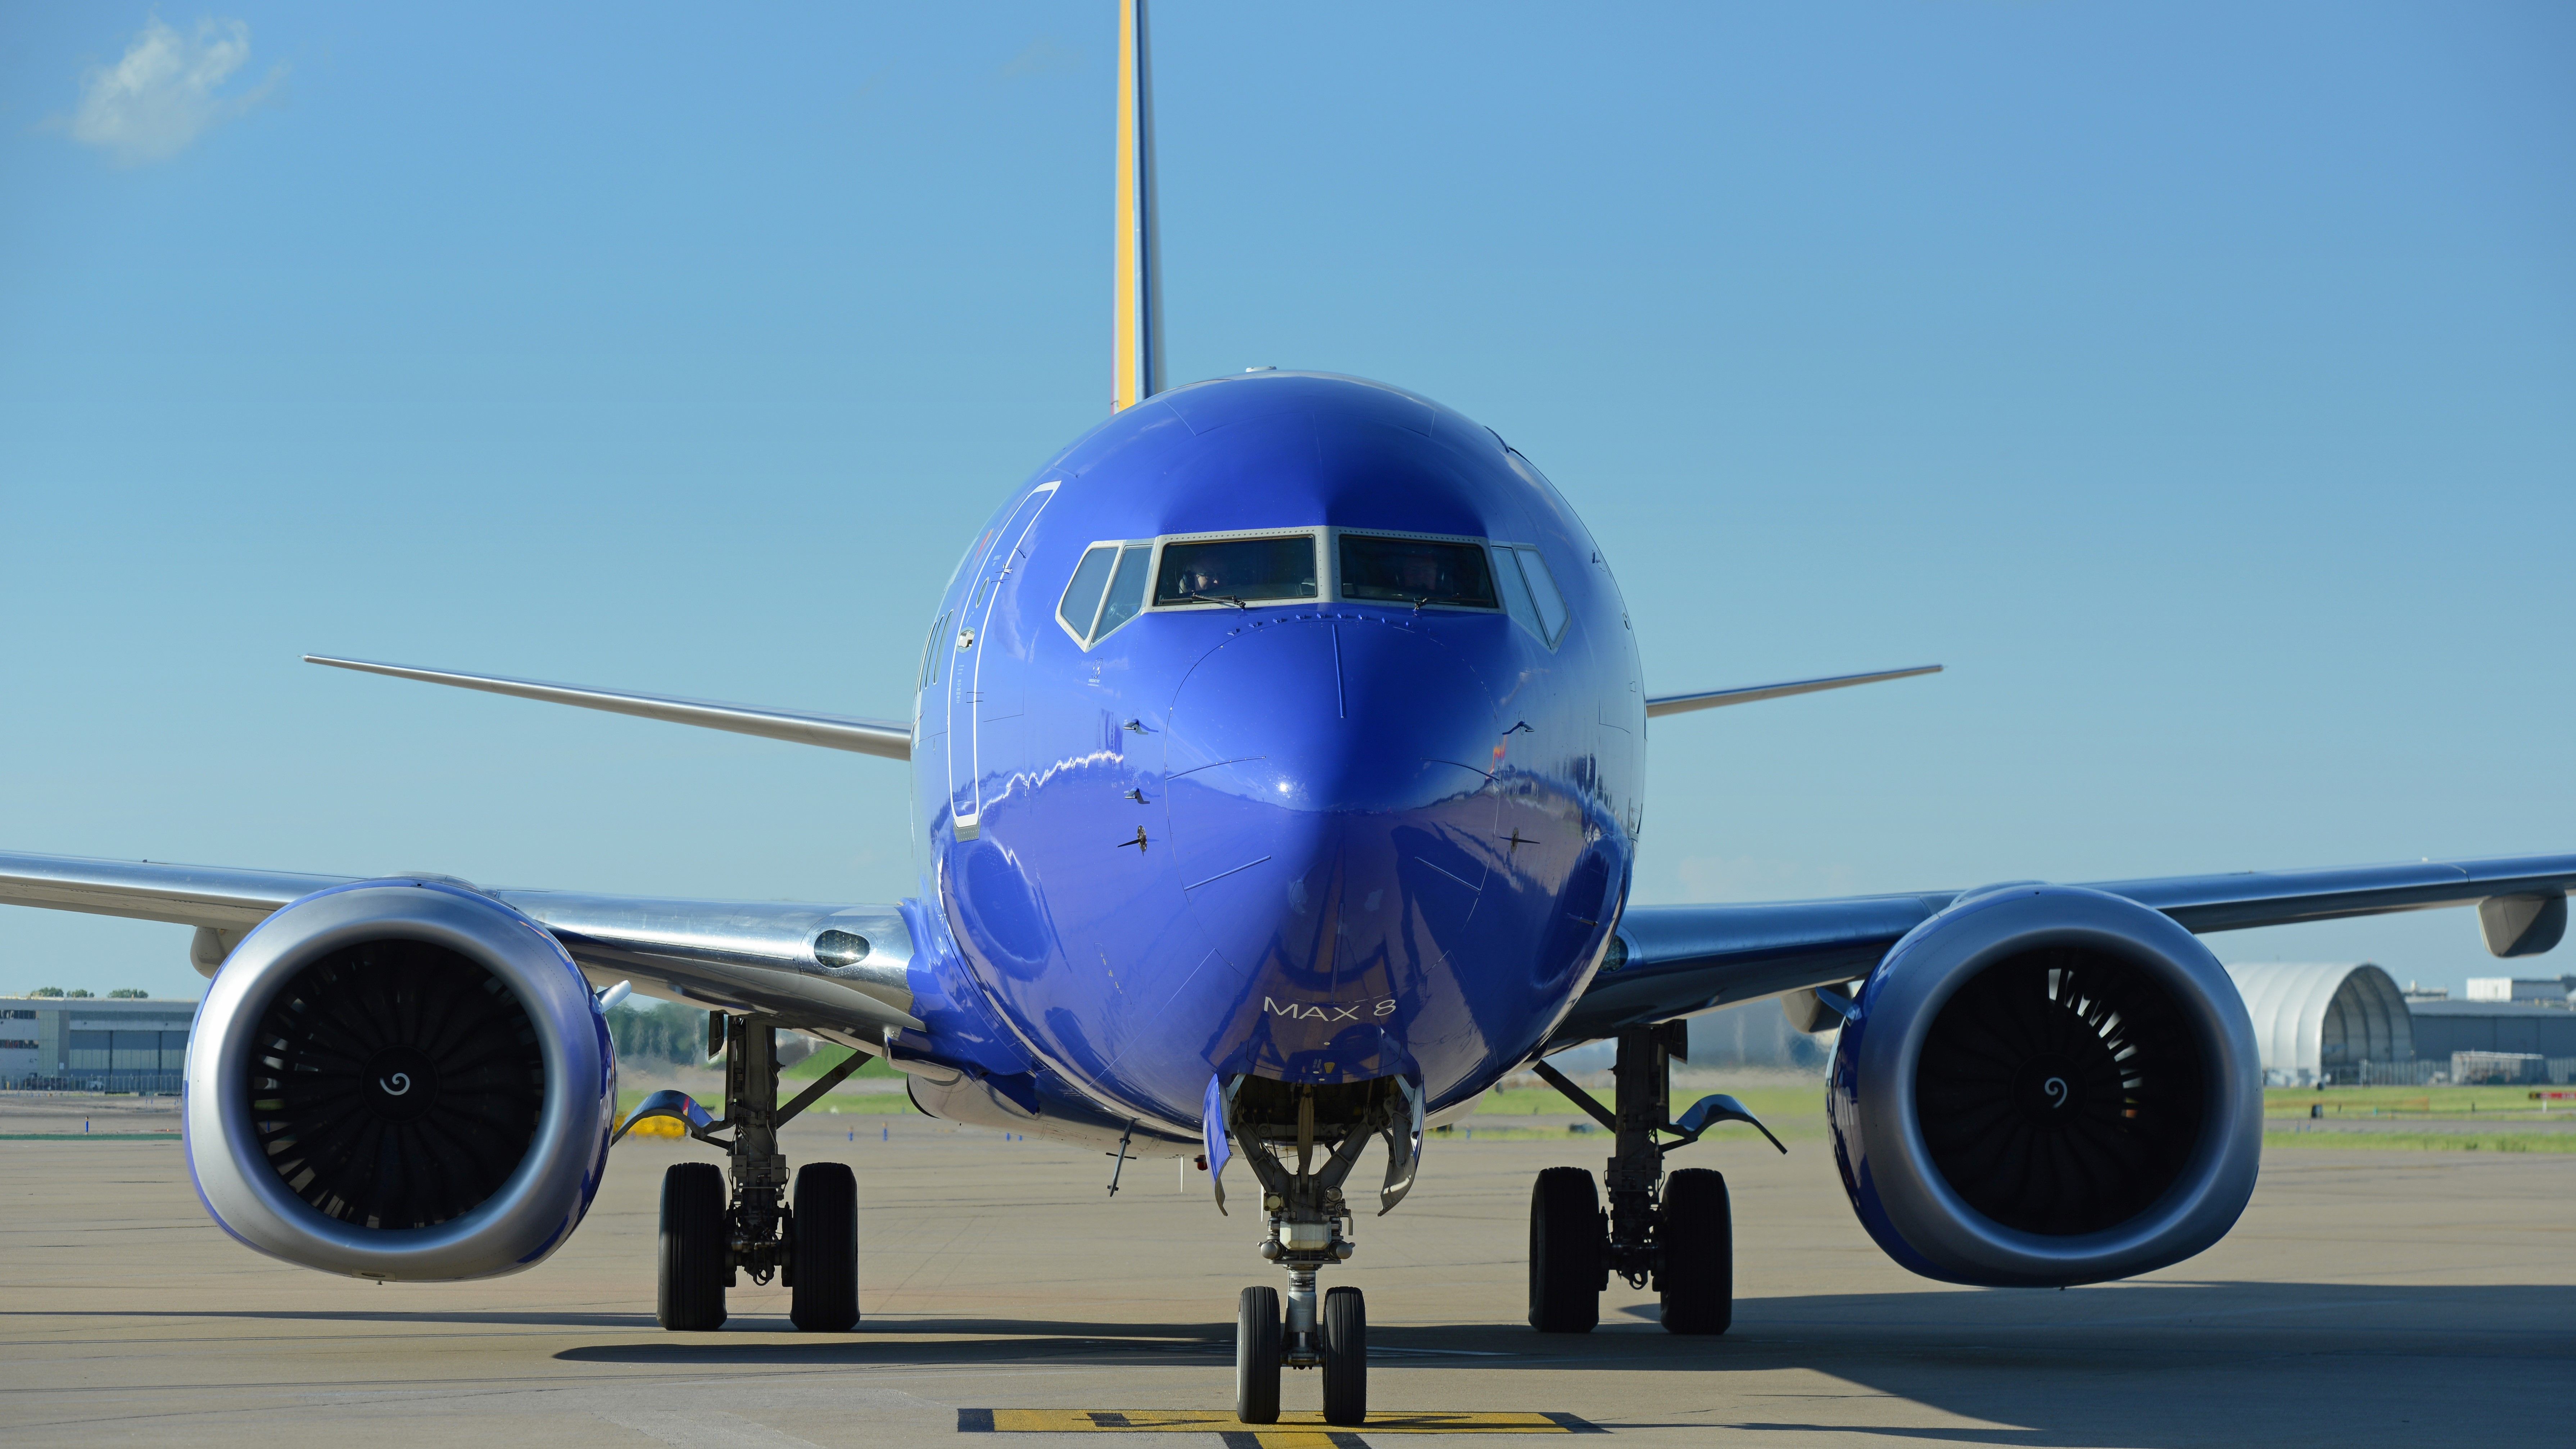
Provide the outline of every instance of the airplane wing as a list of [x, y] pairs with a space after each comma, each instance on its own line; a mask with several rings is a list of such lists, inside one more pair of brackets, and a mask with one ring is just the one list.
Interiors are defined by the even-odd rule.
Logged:
[[[757, 1013], [845, 1044], [880, 1052], [887, 1028], [922, 1026], [912, 1014], [906, 971], [913, 949], [910, 930], [896, 907], [685, 900], [475, 887], [547, 926], [597, 986], [629, 981], [646, 994], [716, 1009]], [[357, 878], [0, 852], [0, 903], [195, 925], [192, 961], [209, 976], [233, 947], [270, 913], [309, 893]]]
[[900, 722], [691, 699], [307, 654], [304, 662], [579, 707], [898, 759], [910, 758], [910, 725]]
[[1890, 670], [1655, 696], [1646, 700], [1646, 714], [1651, 718], [1718, 707], [1748, 703], [1942, 672], [1943, 666], [1929, 665]]
[[[1804, 902], [1630, 907], [1609, 959], [1546, 1046], [1551, 1051], [1712, 1008], [1860, 978], [1907, 932], [1966, 893], [1939, 891]], [[2556, 945], [2565, 927], [2568, 891], [2576, 888], [2576, 854], [2088, 883], [2090, 888], [2129, 898], [2164, 913], [2195, 933], [2477, 904], [2488, 949], [2497, 956], [2535, 955]]]

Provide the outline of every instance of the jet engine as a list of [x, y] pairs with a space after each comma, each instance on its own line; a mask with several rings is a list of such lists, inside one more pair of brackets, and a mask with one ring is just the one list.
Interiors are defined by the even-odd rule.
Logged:
[[459, 882], [411, 877], [338, 886], [298, 899], [263, 921], [224, 962], [204, 1001], [186, 1059], [185, 1146], [199, 1194], [220, 1227], [257, 1251], [309, 1267], [380, 1280], [449, 1280], [499, 1275], [532, 1266], [562, 1244], [587, 1210], [605, 1165], [615, 1104], [614, 1051], [602, 1011], [562, 944], [531, 919]]
[[1827, 1102], [1840, 1170], [1862, 1224], [1893, 1258], [1930, 1278], [1980, 1285], [2065, 1285], [2126, 1277], [2189, 1258], [2227, 1233], [2247, 1203], [2258, 1175], [2262, 1071], [2247, 1011], [2229, 977], [2199, 940], [2159, 912], [2112, 894], [2070, 887], [2023, 885], [1971, 893], [1915, 928], [1893, 947], [1867, 980], [1837, 1046]]

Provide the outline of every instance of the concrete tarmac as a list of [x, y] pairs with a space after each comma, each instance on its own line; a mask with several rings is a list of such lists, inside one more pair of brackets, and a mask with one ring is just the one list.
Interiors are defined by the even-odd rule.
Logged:
[[[1256, 1258], [1253, 1218], [1216, 1216], [1202, 1175], [1162, 1158], [1131, 1163], [1113, 1201], [1105, 1157], [907, 1118], [826, 1117], [790, 1127], [792, 1160], [848, 1160], [862, 1183], [863, 1325], [849, 1336], [801, 1336], [786, 1325], [784, 1288], [740, 1286], [722, 1333], [665, 1334], [651, 1321], [657, 1188], [664, 1165], [709, 1151], [672, 1140], [622, 1143], [594, 1212], [569, 1245], [533, 1272], [479, 1283], [379, 1287], [260, 1259], [210, 1226], [170, 1140], [0, 1141], [0, 1440], [92, 1444], [944, 1445], [956, 1449], [1217, 1449], [1213, 1431], [1131, 1432], [1151, 1411], [1228, 1409], [1235, 1292], [1281, 1276]], [[1719, 1340], [1664, 1335], [1646, 1293], [1615, 1287], [1594, 1335], [1541, 1338], [1523, 1324], [1525, 1212], [1533, 1174], [1559, 1162], [1600, 1169], [1598, 1136], [1561, 1141], [1432, 1141], [1414, 1197], [1389, 1218], [1361, 1220], [1356, 1261], [1325, 1279], [1368, 1291], [1374, 1423], [1358, 1435], [1383, 1447], [1417, 1442], [1408, 1414], [1521, 1411], [1637, 1444], [2162, 1446], [2564, 1443], [2576, 1417], [2576, 1156], [2316, 1150], [2274, 1153], [2247, 1219], [2212, 1252], [2144, 1280], [2061, 1292], [1964, 1290], [1919, 1280], [1886, 1260], [1853, 1221], [1822, 1143], [1709, 1142], [1676, 1159], [1725, 1170], [1735, 1195], [1739, 1300], [1734, 1331]], [[1066, 1419], [980, 1410], [1092, 1411], [1092, 1433], [969, 1433]], [[1282, 1394], [1290, 1411], [1317, 1407], [1314, 1375], [1289, 1373]], [[1258, 1443], [1324, 1445], [1324, 1436], [1271, 1431]], [[1502, 1435], [1496, 1447], [1560, 1442], [1556, 1433]]]

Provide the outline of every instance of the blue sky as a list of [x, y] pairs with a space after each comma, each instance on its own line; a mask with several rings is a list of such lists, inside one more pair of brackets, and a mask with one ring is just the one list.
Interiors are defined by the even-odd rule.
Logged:
[[[1639, 900], [1733, 899], [2576, 849], [2568, 548], [2576, 513], [2576, 11], [2553, 5], [2068, 5], [1243, 7], [1170, 3], [1156, 13], [1170, 343], [1177, 380], [1268, 364], [1347, 371], [1410, 386], [1496, 428], [1549, 472], [1593, 525], [1630, 598], [1653, 691], [1938, 661], [1946, 675], [1658, 723]], [[934, 592], [1000, 495], [1107, 407], [1113, 8], [1107, 1], [962, 7], [381, 9], [228, 2], [214, 10], [16, 5], [0, 23], [0, 848], [356, 873], [432, 869], [500, 885], [875, 901], [912, 889], [899, 765], [324, 670], [296, 662], [308, 650], [865, 714], [899, 716]], [[0, 909], [0, 991], [49, 983], [196, 992], [181, 928]], [[2211, 938], [2228, 960], [2369, 958], [2431, 983], [2495, 972], [2464, 912]]]

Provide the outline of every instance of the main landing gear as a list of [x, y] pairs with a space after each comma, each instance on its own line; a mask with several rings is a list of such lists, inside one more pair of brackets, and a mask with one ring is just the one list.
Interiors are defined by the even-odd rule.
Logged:
[[[1606, 1174], [1610, 1204], [1605, 1216], [1590, 1172], [1569, 1166], [1544, 1170], [1534, 1185], [1530, 1228], [1528, 1317], [1540, 1332], [1585, 1333], [1598, 1324], [1600, 1295], [1614, 1271], [1635, 1288], [1654, 1287], [1660, 1292], [1663, 1327], [1677, 1334], [1723, 1334], [1731, 1324], [1732, 1274], [1731, 1209], [1723, 1176], [1712, 1169], [1683, 1169], [1665, 1177], [1662, 1158], [1724, 1120], [1749, 1122], [1785, 1154], [1785, 1147], [1731, 1096], [1705, 1096], [1676, 1122], [1669, 1117], [1669, 1062], [1686, 1057], [1686, 1022], [1622, 1029], [1617, 1038], [1614, 1110], [1604, 1110], [1591, 1096], [1542, 1060], [1533, 1070], [1616, 1135]], [[1661, 1133], [1679, 1134], [1679, 1141], [1663, 1141]]]
[[[629, 1118], [627, 1126], [647, 1115], [672, 1115], [687, 1122], [694, 1137], [728, 1149], [732, 1190], [728, 1198], [725, 1173], [709, 1162], [681, 1163], [667, 1169], [661, 1198], [657, 1319], [664, 1329], [712, 1331], [726, 1321], [725, 1291], [743, 1271], [763, 1285], [777, 1275], [791, 1290], [791, 1320], [799, 1330], [845, 1332], [858, 1322], [855, 1176], [844, 1163], [808, 1163], [796, 1172], [790, 1201], [786, 1158], [778, 1151], [777, 1130], [866, 1060], [859, 1054], [825, 1076], [783, 1109], [779, 1106], [776, 1029], [725, 1013], [710, 1019], [710, 1044], [726, 1056], [726, 1118], [713, 1121], [679, 1093], [658, 1093]], [[729, 1141], [711, 1135], [729, 1128]]]
[[[1236, 1417], [1249, 1425], [1278, 1422], [1280, 1372], [1283, 1367], [1320, 1370], [1323, 1416], [1330, 1425], [1363, 1425], [1367, 1416], [1367, 1312], [1361, 1289], [1343, 1285], [1317, 1296], [1318, 1270], [1350, 1259], [1356, 1250], [1347, 1233], [1353, 1216], [1341, 1187], [1370, 1138], [1383, 1135], [1388, 1145], [1389, 1172], [1379, 1194], [1382, 1212], [1401, 1200], [1412, 1184], [1423, 1129], [1420, 1091], [1399, 1078], [1339, 1085], [1290, 1084], [1245, 1076], [1229, 1090], [1225, 1120], [1261, 1185], [1269, 1232], [1259, 1252], [1288, 1272], [1286, 1297], [1267, 1285], [1244, 1288], [1237, 1304]], [[1295, 1155], [1293, 1171], [1279, 1150], [1292, 1144]]]

